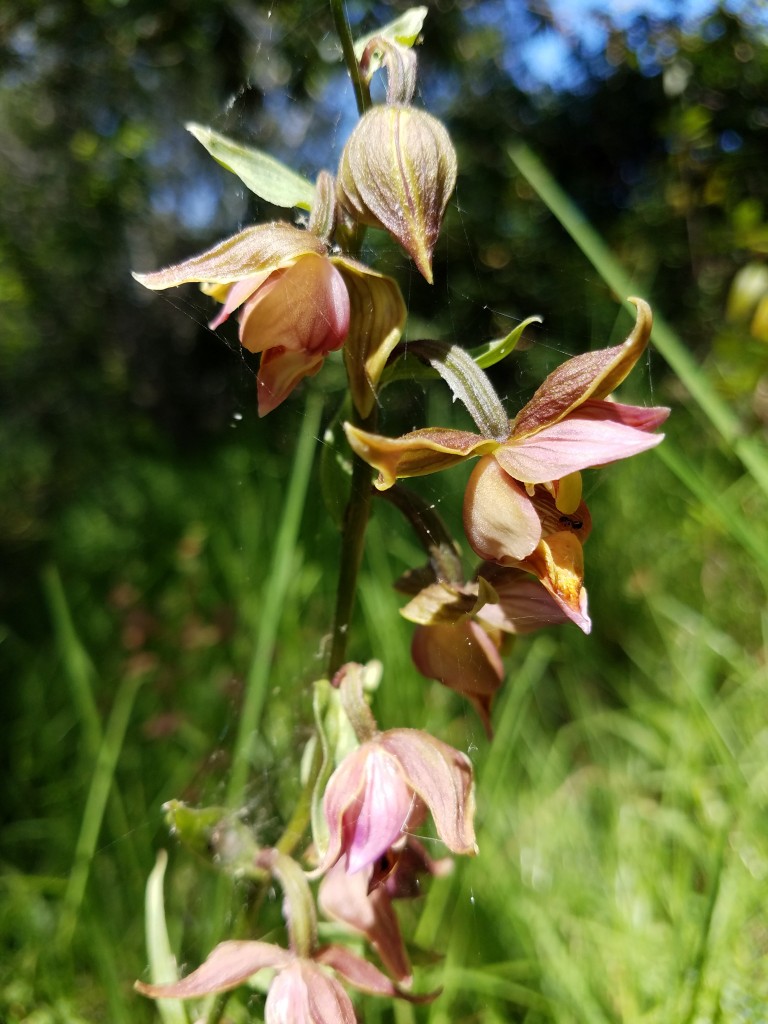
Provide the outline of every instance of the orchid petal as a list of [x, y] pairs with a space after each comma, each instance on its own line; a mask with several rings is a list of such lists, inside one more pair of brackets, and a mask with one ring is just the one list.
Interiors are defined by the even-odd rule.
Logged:
[[379, 745], [396, 758], [415, 793], [424, 801], [432, 815], [440, 839], [453, 853], [474, 855], [477, 851], [473, 824], [474, 810], [474, 793], [471, 764], [464, 754], [421, 731], [413, 729], [394, 729], [383, 733], [378, 739]]
[[346, 422], [343, 426], [350, 445], [357, 455], [379, 472], [379, 477], [375, 484], [378, 489], [384, 490], [392, 486], [398, 477], [410, 477], [424, 475], [454, 466], [468, 459], [492, 451], [498, 447], [498, 442], [464, 431], [447, 428], [426, 428], [414, 431], [397, 438], [389, 438], [362, 430]]
[[378, 273], [348, 258], [336, 257], [331, 260], [346, 284], [351, 308], [349, 338], [345, 351], [345, 358], [354, 405], [362, 417], [368, 416], [374, 407], [378, 383], [388, 358], [400, 340], [407, 316], [407, 310], [397, 282], [388, 276]]
[[569, 618], [559, 604], [539, 581], [523, 570], [489, 563], [480, 568], [481, 578], [487, 578], [498, 594], [499, 600], [497, 604], [487, 605], [480, 611], [478, 618], [489, 625], [512, 634], [526, 634], [547, 626], [568, 622]]
[[455, 623], [419, 626], [414, 633], [411, 650], [412, 658], [418, 670], [427, 678], [434, 679], [469, 699], [477, 710], [489, 739], [492, 735], [490, 716], [492, 699], [504, 680], [504, 666], [497, 647], [482, 626], [470, 620]]
[[360, 870], [380, 857], [402, 834], [414, 809], [414, 798], [398, 761], [375, 742], [367, 742], [344, 759], [331, 777], [326, 788], [323, 806], [329, 829], [329, 846], [322, 865], [329, 867], [345, 852], [348, 873]]
[[277, 222], [252, 226], [225, 240], [201, 254], [158, 271], [145, 274], [133, 273], [134, 278], [142, 285], [153, 290], [160, 290], [191, 282], [209, 282], [215, 284], [231, 284], [260, 271], [290, 265], [297, 257], [310, 253], [325, 254], [325, 246], [318, 238], [287, 223]]
[[313, 355], [324, 355], [342, 345], [348, 333], [350, 324], [350, 303], [344, 279], [327, 258], [308, 252], [289, 267], [274, 273], [246, 301], [241, 314], [240, 341], [244, 348], [254, 353], [280, 347]]
[[184, 999], [230, 990], [240, 985], [262, 968], [285, 968], [294, 958], [290, 952], [275, 945], [259, 941], [226, 941], [215, 947], [201, 966], [181, 980], [172, 984], [154, 985], [136, 982], [135, 987], [141, 994], [156, 998], [168, 997]]
[[364, 935], [375, 948], [388, 971], [402, 984], [410, 984], [412, 971], [388, 890], [383, 885], [369, 891], [370, 872], [347, 873], [341, 862], [337, 862], [324, 877], [318, 893], [318, 903], [324, 914], [332, 919], [342, 922]]
[[463, 516], [465, 532], [471, 547], [480, 557], [492, 561], [499, 561], [505, 558], [521, 559], [533, 552], [541, 537], [541, 523], [536, 510], [520, 485], [498, 465], [496, 459], [505, 448], [498, 448], [494, 457], [485, 456], [472, 472], [465, 491]]
[[636, 323], [631, 333], [622, 345], [585, 353], [569, 359], [550, 374], [514, 420], [513, 438], [528, 436], [558, 422], [578, 408], [586, 399], [602, 399], [611, 393], [627, 376], [647, 346], [652, 326], [652, 312], [647, 303], [640, 298], [631, 298], [637, 309]]
[[273, 980], [270, 986], [265, 1004], [265, 1024], [356, 1024], [356, 1017], [351, 1000], [337, 980], [326, 973], [310, 961], [297, 960]]
[[302, 352], [290, 352], [280, 349], [270, 349], [262, 354], [257, 380], [258, 416], [263, 417], [284, 401], [301, 380], [318, 372], [324, 360], [322, 355], [312, 356]]
[[222, 308], [214, 319], [210, 321], [209, 326], [211, 330], [215, 330], [227, 320], [229, 316], [253, 295], [271, 276], [277, 274], [275, 270], [267, 269], [243, 279], [230, 286], [223, 285], [211, 286], [204, 286], [204, 292], [224, 303]]
[[653, 448], [663, 440], [663, 434], [652, 434], [612, 419], [588, 415], [582, 418], [580, 410], [566, 418], [533, 434], [521, 438], [515, 437], [495, 451], [495, 457], [510, 477], [533, 484], [551, 481], [586, 468], [605, 465]]
[[460, 585], [443, 582], [432, 583], [422, 588], [407, 605], [400, 609], [400, 614], [409, 621], [424, 625], [455, 623], [473, 615], [487, 603], [497, 599], [491, 587], [481, 579], [479, 582]]
[[550, 535], [539, 543], [535, 552], [517, 565], [536, 574], [566, 616], [587, 634], [591, 631], [591, 622], [587, 610], [587, 594], [583, 584], [583, 551], [578, 538], [568, 531]]
[[401, 993], [391, 980], [371, 963], [344, 947], [333, 945], [320, 950], [315, 957], [316, 962], [329, 966], [349, 984], [363, 992], [375, 995], [394, 997]]

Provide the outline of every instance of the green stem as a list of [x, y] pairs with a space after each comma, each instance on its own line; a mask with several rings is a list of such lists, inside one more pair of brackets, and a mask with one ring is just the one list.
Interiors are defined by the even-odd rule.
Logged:
[[[371, 479], [371, 468], [355, 454], [353, 464], [350, 493], [345, 514], [341, 543], [340, 568], [332, 639], [327, 676], [332, 677], [345, 661], [348, 636], [356, 595], [358, 574], [363, 554], [366, 528], [369, 520], [372, 494]], [[353, 416], [355, 425], [370, 431], [376, 430], [377, 409], [368, 417]]]
[[371, 101], [369, 89], [362, 79], [358, 60], [354, 51], [354, 45], [346, 14], [344, 0], [330, 0], [335, 29], [341, 45], [345, 63], [349, 71], [353, 86], [359, 115], [362, 116], [371, 106]]

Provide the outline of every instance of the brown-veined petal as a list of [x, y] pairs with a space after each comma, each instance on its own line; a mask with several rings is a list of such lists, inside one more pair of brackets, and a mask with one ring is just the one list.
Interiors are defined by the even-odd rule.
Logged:
[[457, 167], [455, 152], [446, 129], [438, 120], [425, 112], [408, 106], [374, 106], [359, 121], [343, 150], [337, 178], [339, 201], [361, 223], [385, 228], [411, 256], [425, 279], [432, 284], [431, 257], [440, 229], [445, 208], [455, 186]]
[[499, 443], [470, 432], [445, 428], [426, 428], [414, 431], [397, 438], [390, 438], [364, 431], [346, 422], [344, 428], [349, 443], [356, 454], [379, 472], [379, 477], [375, 484], [378, 489], [384, 490], [392, 486], [398, 477], [410, 477], [429, 474], [458, 464], [470, 458], [485, 454], [496, 449]]
[[349, 295], [350, 317], [348, 339], [344, 354], [354, 404], [361, 416], [368, 417], [374, 406], [379, 379], [389, 356], [399, 342], [407, 315], [405, 304], [397, 282], [388, 276], [378, 273], [348, 258], [334, 256], [331, 260], [343, 278]]
[[276, 222], [270, 224], [254, 225], [221, 242], [203, 253], [158, 271], [144, 274], [134, 272], [133, 277], [142, 285], [153, 290], [160, 290], [191, 282], [208, 282], [214, 285], [228, 285], [266, 269], [272, 270], [289, 265], [298, 257], [307, 253], [326, 254], [325, 245], [315, 236], [284, 222]]
[[602, 399], [611, 393], [627, 376], [647, 346], [652, 328], [652, 313], [649, 305], [642, 299], [631, 298], [637, 309], [635, 326], [624, 343], [617, 346], [585, 353], [569, 359], [549, 375], [514, 420], [512, 437], [525, 437], [560, 421], [588, 399]]
[[560, 605], [540, 582], [524, 570], [486, 562], [479, 570], [481, 579], [487, 577], [497, 592], [499, 599], [497, 603], [486, 605], [478, 615], [480, 621], [510, 634], [527, 634], [549, 625], [560, 624], [570, 621]]

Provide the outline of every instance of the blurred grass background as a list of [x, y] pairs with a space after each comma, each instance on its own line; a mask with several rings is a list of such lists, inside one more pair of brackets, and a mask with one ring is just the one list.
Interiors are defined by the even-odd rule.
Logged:
[[[409, 664], [410, 631], [390, 582], [422, 557], [390, 507], [375, 506], [350, 654], [386, 662], [375, 710], [382, 725], [424, 726], [470, 753], [477, 770], [481, 854], [404, 911], [424, 954], [419, 986], [443, 985], [443, 997], [427, 1008], [364, 1002], [367, 1022], [760, 1022], [768, 1002], [765, 594], [767, 574], [765, 440], [768, 351], [766, 29], [750, 5], [729, 5], [686, 23], [685, 8], [642, 10], [626, 23], [602, 10], [603, 40], [580, 36], [555, 5], [432, 4], [425, 28], [420, 101], [448, 121], [460, 154], [460, 179], [428, 292], [393, 248], [381, 244], [370, 256], [400, 279], [412, 309], [411, 337], [427, 332], [477, 344], [533, 312], [546, 320], [495, 379], [513, 412], [563, 356], [620, 341], [632, 322], [619, 306], [629, 289], [648, 298], [663, 321], [657, 350], [622, 389], [626, 399], [674, 406], [662, 448], [586, 478], [595, 529], [585, 551], [594, 634], [564, 628], [521, 641], [511, 654], [492, 746], [461, 699], [420, 679]], [[215, 870], [169, 837], [160, 806], [172, 797], [200, 806], [226, 801], [243, 718], [258, 726], [248, 751], [247, 818], [264, 844], [278, 837], [297, 790], [297, 753], [310, 728], [309, 683], [321, 671], [333, 600], [338, 534], [320, 499], [319, 450], [342, 383], [336, 363], [262, 423], [255, 416], [251, 369], [205, 328], [210, 308], [194, 290], [162, 298], [140, 293], [128, 270], [151, 268], [206, 246], [251, 219], [281, 215], [253, 201], [182, 132], [190, 118], [266, 148], [308, 174], [334, 163], [353, 117], [353, 98], [336, 61], [325, 3], [57, 3], [19, 3], [1, 13], [0, 355], [3, 453], [0, 487], [3, 827], [0, 836], [0, 1019], [36, 1024], [157, 1019], [154, 1007], [131, 992], [145, 968], [143, 886], [160, 847], [171, 852], [166, 884], [171, 938], [184, 963], [196, 964], [248, 902], [244, 886], [223, 891]], [[455, 420], [457, 413], [439, 387], [385, 393], [386, 429]], [[564, 40], [566, 81], [535, 78], [522, 39]], [[456, 528], [464, 477], [461, 468], [419, 484]], [[349, 4], [358, 32], [390, 20], [406, 4]], [[246, 1020], [246, 1004], [231, 1000], [230, 1017]], [[259, 924], [280, 921], [275, 898]]]

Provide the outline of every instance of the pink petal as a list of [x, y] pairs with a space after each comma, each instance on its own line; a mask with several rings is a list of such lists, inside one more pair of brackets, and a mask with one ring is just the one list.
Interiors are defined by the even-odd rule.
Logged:
[[341, 346], [349, 332], [350, 314], [349, 296], [342, 276], [326, 257], [308, 253], [300, 257], [289, 267], [273, 274], [247, 301], [241, 312], [240, 342], [248, 351], [259, 352], [278, 347], [293, 351], [322, 355]]
[[279, 271], [269, 270], [264, 271], [251, 275], [243, 280], [237, 282], [231, 286], [227, 294], [226, 299], [222, 308], [214, 319], [210, 321], [209, 326], [211, 330], [215, 330], [260, 287], [272, 276], [279, 274]]
[[281, 404], [304, 378], [315, 375], [320, 369], [324, 360], [322, 355], [311, 355], [300, 351], [294, 352], [276, 348], [262, 353], [257, 381], [258, 415], [263, 417]]
[[298, 960], [276, 976], [269, 989], [265, 1005], [265, 1024], [355, 1024], [356, 1018], [351, 1001], [339, 982], [308, 961]]
[[466, 487], [463, 509], [464, 529], [470, 545], [479, 557], [492, 561], [500, 561], [506, 558], [521, 559], [530, 554], [535, 548], [541, 537], [541, 523], [535, 508], [521, 487], [495, 461], [508, 449], [503, 445], [491, 456], [483, 457], [473, 471]]
[[160, 985], [154, 985], [137, 982], [134, 987], [143, 994], [152, 997], [185, 999], [234, 989], [262, 968], [282, 968], [291, 963], [294, 958], [290, 952], [272, 944], [259, 941], [227, 941], [216, 946], [202, 965], [186, 977], [175, 983]]
[[413, 729], [394, 729], [381, 734], [377, 742], [397, 759], [411, 787], [427, 806], [433, 818], [440, 839], [454, 853], [474, 855], [477, 851], [474, 829], [474, 789], [471, 765], [466, 755], [421, 731]]
[[525, 634], [549, 625], [565, 623], [570, 618], [540, 582], [522, 570], [490, 564], [480, 569], [480, 573], [492, 585], [499, 597], [498, 604], [486, 604], [477, 615], [479, 619], [506, 632], [514, 634]]
[[348, 949], [338, 946], [328, 946], [316, 954], [315, 960], [330, 967], [348, 983], [359, 990], [370, 994], [393, 997], [401, 994], [392, 981], [372, 964]]
[[534, 484], [552, 481], [585, 468], [601, 466], [645, 451], [658, 445], [663, 439], [663, 434], [650, 434], [643, 430], [606, 417], [581, 416], [580, 411], [530, 436], [518, 439], [513, 438], [495, 451], [494, 456], [507, 473], [516, 480]]
[[377, 860], [400, 838], [417, 804], [396, 759], [372, 741], [363, 745], [345, 758], [331, 777], [325, 791], [323, 806], [329, 830], [329, 847], [321, 866], [326, 868], [335, 863], [342, 854], [346, 854], [347, 870], [352, 874]]
[[366, 936], [376, 950], [389, 973], [401, 983], [410, 984], [412, 972], [401, 934], [397, 917], [393, 909], [389, 892], [383, 885], [369, 892], [370, 871], [362, 871], [352, 874], [346, 872], [342, 863], [338, 861], [324, 877], [318, 893], [318, 904], [325, 915], [335, 920], [340, 921]]
[[598, 400], [590, 399], [581, 404], [576, 415], [583, 419], [609, 420], [627, 425], [650, 433], [667, 420], [671, 410], [667, 407], [656, 407], [634, 406], [611, 401]]

